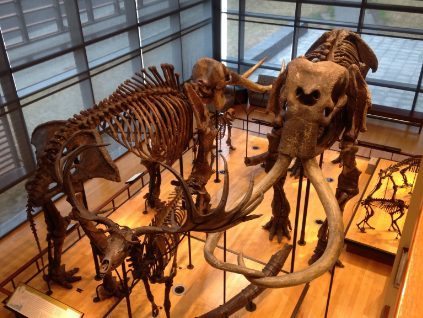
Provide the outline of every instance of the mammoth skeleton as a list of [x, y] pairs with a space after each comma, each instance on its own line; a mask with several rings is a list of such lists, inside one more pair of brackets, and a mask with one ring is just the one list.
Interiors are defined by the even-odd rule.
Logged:
[[[246, 78], [251, 72], [241, 76], [227, 69], [223, 64], [208, 58], [203, 58], [197, 62], [193, 76], [197, 84], [189, 85], [186, 90], [179, 84], [179, 75], [175, 73], [172, 65], [162, 65], [162, 74], [154, 67], [142, 71], [123, 83], [113, 94], [96, 105], [67, 120], [50, 122], [40, 125], [34, 130], [31, 141], [36, 149], [37, 169], [25, 185], [28, 194], [27, 215], [39, 249], [41, 249], [33, 220], [33, 207], [42, 207], [46, 221], [49, 259], [47, 279], [55, 282], [67, 288], [72, 288], [71, 283], [81, 278], [76, 275], [77, 268], [67, 271], [61, 261], [62, 250], [67, 228], [72, 218], [78, 221], [90, 239], [94, 250], [101, 258], [109, 243], [105, 234], [98, 230], [93, 222], [82, 218], [75, 210], [68, 216], [63, 218], [51, 199], [59, 193], [71, 194], [63, 186], [63, 167], [74, 151], [88, 144], [103, 145], [99, 132], [105, 132], [130, 152], [138, 156], [146, 167], [150, 175], [149, 192], [147, 199], [150, 206], [160, 209], [162, 205], [159, 199], [161, 178], [160, 173], [160, 162], [171, 164], [181, 157], [193, 136], [193, 112], [196, 118], [198, 151], [195, 159], [194, 170], [190, 179], [190, 188], [197, 194], [196, 208], [208, 212], [210, 199], [205, 186], [211, 174], [210, 153], [216, 133], [214, 126], [210, 122], [202, 100], [194, 106], [189, 97], [215, 101], [217, 109], [222, 109], [224, 102], [223, 97], [215, 98], [225, 85], [243, 85], [253, 90], [265, 91], [269, 89], [250, 81]], [[77, 168], [71, 176], [73, 194], [78, 193], [83, 201], [83, 183], [89, 179], [98, 177], [114, 181], [120, 181], [119, 171], [104, 147], [90, 147], [77, 156]], [[110, 295], [116, 292], [116, 285], [108, 274], [103, 285]], [[193, 90], [202, 90], [197, 95]]]
[[[314, 254], [310, 260], [310, 267], [284, 276], [264, 277], [263, 273], [246, 267], [241, 254], [236, 265], [220, 261], [213, 253], [222, 233], [210, 234], [206, 242], [204, 254], [207, 261], [214, 267], [224, 270], [241, 274], [255, 284], [264, 287], [285, 287], [305, 283], [330, 270], [337, 261], [343, 246], [343, 228], [342, 211], [348, 201], [358, 193], [358, 180], [360, 173], [356, 166], [355, 157], [357, 150], [355, 144], [359, 132], [366, 129], [365, 120], [368, 109], [371, 105], [370, 93], [364, 79], [370, 67], [374, 72], [377, 68], [377, 59], [373, 52], [357, 34], [346, 30], [334, 30], [325, 33], [314, 43], [304, 56], [292, 60], [274, 82], [267, 108], [275, 114], [273, 129], [269, 137], [269, 151], [255, 158], [246, 158], [254, 163], [264, 161], [267, 174], [253, 189], [249, 199], [240, 201], [236, 206], [242, 205], [244, 209], [256, 204], [271, 187], [280, 191], [279, 198], [284, 204], [277, 205], [272, 202], [272, 206], [278, 206], [279, 210], [273, 209], [274, 218], [280, 217], [288, 219], [289, 206], [283, 192], [283, 185], [289, 165], [294, 158], [301, 161], [305, 174], [312, 183], [323, 206], [327, 219], [319, 231], [319, 241]], [[339, 177], [337, 190], [335, 196], [324, 179], [315, 158], [340, 138], [341, 140], [341, 158], [343, 169]], [[266, 226], [282, 226], [281, 232], [288, 233], [289, 221], [277, 222]], [[279, 230], [271, 229], [275, 234]]]

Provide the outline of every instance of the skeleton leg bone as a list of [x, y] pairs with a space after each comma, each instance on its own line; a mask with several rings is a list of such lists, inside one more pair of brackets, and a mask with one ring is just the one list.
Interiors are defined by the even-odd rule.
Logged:
[[74, 276], [79, 270], [79, 268], [75, 268], [69, 271], [65, 271], [65, 266], [61, 264], [61, 258], [64, 240], [66, 235], [66, 229], [70, 222], [69, 217], [62, 217], [55, 205], [50, 199], [43, 206], [44, 214], [48, 232], [47, 239], [49, 243], [48, 253], [49, 253], [48, 277], [45, 278], [49, 279], [68, 289], [72, 289], [72, 282], [78, 281], [82, 278], [79, 276]]
[[286, 179], [285, 177], [278, 180], [273, 186], [274, 194], [272, 201], [272, 216], [270, 220], [263, 226], [264, 229], [269, 231], [269, 239], [271, 242], [276, 234], [279, 244], [282, 240], [283, 236], [286, 236], [289, 240], [291, 239], [290, 232], [292, 228], [289, 218], [290, 208], [289, 202], [287, 199], [283, 187]]

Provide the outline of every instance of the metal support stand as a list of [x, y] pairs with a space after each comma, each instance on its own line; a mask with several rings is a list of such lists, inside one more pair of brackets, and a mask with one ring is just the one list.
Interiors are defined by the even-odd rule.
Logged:
[[[226, 271], [224, 271], [223, 274], [223, 302], [225, 305], [226, 301]], [[227, 233], [225, 230], [224, 235], [223, 255], [223, 259], [225, 263], [226, 261], [226, 257], [227, 249], [226, 245], [227, 239]]]
[[[97, 281], [100, 281], [101, 279], [100, 275], [99, 256], [97, 252], [96, 248], [91, 242], [90, 244], [92, 249], [92, 253], [94, 262], [95, 270], [96, 275], [95, 273], [94, 279]], [[84, 185], [82, 184], [81, 183], [82, 193], [81, 191], [83, 205], [88, 209], [88, 204], [87, 197], [85, 191]]]
[[132, 313], [130, 299], [130, 290], [128, 286], [128, 280], [126, 268], [125, 264], [125, 260], [122, 264], [123, 282], [125, 293], [125, 297], [127, 305], [128, 317], [128, 318], [132, 318]]
[[97, 281], [99, 281], [102, 279], [100, 275], [99, 257], [98, 252], [97, 254], [96, 248], [91, 242], [90, 244], [92, 249], [92, 253], [94, 261], [95, 271], [96, 275], [95, 273], [94, 279]]
[[299, 245], [302, 246], [306, 245], [305, 236], [306, 223], [307, 219], [308, 205], [309, 201], [310, 187], [311, 183], [309, 179], [307, 179], [307, 180], [304, 205], [302, 223], [302, 227], [299, 241], [298, 242]]
[[326, 306], [325, 310], [325, 314], [324, 317], [327, 318], [328, 314], [328, 310], [329, 308], [331, 295], [334, 279], [334, 277], [336, 265], [332, 267], [331, 275], [329, 287], [328, 293]]
[[192, 264], [191, 243], [191, 236], [189, 231], [187, 235], [188, 237], [188, 250], [189, 264], [187, 266], [188, 269], [193, 269], [194, 267], [194, 265]]
[[[248, 146], [249, 128], [249, 117], [251, 113], [249, 110], [250, 106], [249, 101], [248, 99], [246, 109], [245, 108], [246, 119], [246, 134], [245, 151], [245, 158], [249, 157], [248, 156]], [[244, 123], [243, 124], [244, 126]]]
[[[219, 178], [219, 167], [218, 163], [219, 143], [219, 133], [217, 133], [216, 136], [216, 140], [215, 157], [216, 170], [215, 173], [215, 178], [214, 182], [216, 183], [220, 183], [221, 181]], [[215, 127], [217, 132], [218, 132], [218, 113], [219, 112], [215, 111]]]
[[179, 157], [179, 162], [180, 174], [183, 179], [184, 176], [184, 169], [183, 160], [183, 156], [181, 155], [180, 159]]
[[295, 219], [294, 224], [293, 245], [291, 261], [291, 268], [290, 273], [294, 272], [295, 257], [296, 251], [297, 240], [298, 226], [299, 216], [301, 201], [302, 184], [304, 171], [302, 166], [301, 164], [300, 172], [298, 190], [297, 194], [296, 211]]

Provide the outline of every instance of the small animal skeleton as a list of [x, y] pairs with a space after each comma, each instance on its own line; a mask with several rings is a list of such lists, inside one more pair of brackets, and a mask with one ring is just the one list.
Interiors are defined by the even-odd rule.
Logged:
[[365, 224], [371, 229], [375, 229], [368, 222], [371, 217], [375, 214], [374, 208], [376, 207], [381, 209], [390, 215], [391, 220], [391, 224], [388, 230], [392, 230], [391, 229], [397, 233], [396, 238], [401, 237], [401, 231], [397, 221], [405, 215], [405, 211], [408, 207], [403, 200], [399, 199], [393, 199], [377, 198], [367, 197], [366, 199], [361, 201], [360, 204], [365, 208], [366, 212], [365, 216], [357, 225], [361, 232], [365, 233]]
[[220, 142], [225, 136], [227, 130], [227, 137], [226, 144], [229, 148], [231, 150], [236, 150], [236, 149], [232, 144], [232, 140], [231, 135], [233, 122], [235, 118], [235, 111], [233, 108], [229, 108], [228, 110], [222, 113], [223, 112], [215, 112], [211, 117], [212, 122], [215, 122], [217, 117], [218, 134], [218, 138], [217, 138]]
[[[401, 230], [397, 223], [398, 220], [403, 217], [408, 206], [403, 200], [395, 198], [399, 188], [404, 188], [413, 187], [414, 183], [410, 183], [406, 175], [407, 172], [411, 172], [417, 174], [419, 170], [422, 156], [413, 156], [391, 165], [385, 169], [381, 169], [378, 174], [378, 182], [374, 188], [365, 199], [360, 202], [360, 203], [364, 208], [366, 212], [364, 218], [356, 224], [361, 232], [365, 233], [365, 226], [367, 225], [370, 230], [375, 228], [369, 224], [369, 220], [373, 217], [375, 213], [374, 208], [376, 207], [383, 210], [390, 215], [391, 219], [389, 230], [391, 229], [397, 233], [396, 238], [401, 237]], [[374, 194], [381, 189], [384, 180], [387, 180], [386, 188], [389, 186], [389, 180], [392, 184], [393, 192], [390, 198], [374, 198]], [[401, 175], [403, 184], [398, 185], [394, 177], [397, 172]]]

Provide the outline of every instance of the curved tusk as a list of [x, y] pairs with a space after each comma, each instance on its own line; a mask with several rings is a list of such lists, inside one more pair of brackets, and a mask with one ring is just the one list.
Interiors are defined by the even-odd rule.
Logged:
[[[272, 169], [265, 176], [260, 182], [255, 185], [251, 195], [249, 197], [248, 202], [246, 202], [246, 197], [242, 198], [236, 203], [236, 207], [230, 211], [235, 211], [238, 209], [243, 210], [241, 214], [246, 215], [252, 212], [256, 206], [260, 203], [264, 193], [271, 188], [276, 181], [282, 176], [285, 176], [291, 160], [292, 159], [288, 156], [280, 154]], [[264, 277], [263, 272], [237, 265], [223, 262], [216, 258], [214, 254], [214, 251], [223, 232], [209, 234], [207, 238], [204, 249], [204, 256], [207, 262], [213, 267], [224, 270], [241, 274], [250, 277]]]
[[215, 257], [213, 253], [221, 236], [223, 232], [219, 232], [217, 233], [213, 233], [208, 235], [206, 241], [204, 250], [204, 254], [205, 258], [210, 265], [216, 268], [231, 272], [242, 274], [249, 277], [264, 277], [263, 272], [245, 267], [239, 266], [234, 264], [223, 262], [219, 260]]
[[267, 57], [265, 57], [260, 60], [253, 66], [241, 75], [243, 78], [247, 78], [252, 75], [255, 71], [257, 69], [265, 62], [266, 58]]
[[302, 162], [306, 174], [312, 183], [324, 208], [328, 223], [328, 243], [325, 251], [321, 258], [312, 265], [305, 269], [297, 272], [278, 277], [267, 277], [258, 279], [246, 277], [249, 281], [257, 285], [268, 288], [280, 288], [303, 284], [312, 280], [320, 276], [331, 269], [332, 269], [338, 259], [343, 247], [343, 221], [341, 212], [339, 206], [335, 197], [327, 182], [325, 181], [321, 171], [318, 166], [317, 162], [314, 158]]
[[272, 85], [261, 85], [254, 82], [232, 71], [229, 71], [229, 72], [231, 76], [231, 80], [225, 84], [230, 85], [237, 85], [242, 86], [248, 89], [256, 92], [263, 93], [271, 91], [272, 87]]
[[291, 162], [292, 158], [286, 155], [280, 154], [277, 160], [271, 170], [256, 184], [254, 186], [252, 193], [249, 197], [248, 202], [245, 202], [245, 197], [236, 201], [235, 207], [230, 210], [235, 210], [240, 209], [242, 204], [242, 209], [246, 209], [262, 195], [272, 187], [280, 177], [285, 176], [288, 168]]

